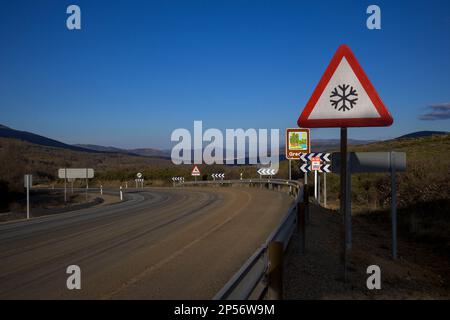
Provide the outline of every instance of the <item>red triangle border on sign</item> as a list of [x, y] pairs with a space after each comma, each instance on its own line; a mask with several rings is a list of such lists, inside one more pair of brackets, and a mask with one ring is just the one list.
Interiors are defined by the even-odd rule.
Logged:
[[[393, 122], [393, 118], [389, 112], [362, 68], [351, 50], [347, 45], [341, 45], [336, 52], [300, 116], [297, 123], [300, 127], [310, 128], [319, 127], [361, 127], [384, 126], [390, 126]], [[308, 119], [310, 115], [341, 61], [345, 57], [349, 64], [355, 74], [380, 115], [380, 118], [361, 118], [339, 119]]]

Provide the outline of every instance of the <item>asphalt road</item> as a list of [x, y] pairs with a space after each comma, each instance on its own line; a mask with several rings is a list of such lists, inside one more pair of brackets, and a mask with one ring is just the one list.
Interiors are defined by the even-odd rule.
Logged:
[[[292, 200], [284, 193], [253, 188], [230, 188], [209, 187], [205, 188], [154, 188], [136, 193], [127, 193], [128, 200], [122, 203], [0, 225], [0, 299], [209, 299], [213, 297], [249, 257], [263, 242], [285, 214]], [[81, 290], [68, 290], [66, 286], [66, 268], [70, 265], [78, 265], [81, 269]]]

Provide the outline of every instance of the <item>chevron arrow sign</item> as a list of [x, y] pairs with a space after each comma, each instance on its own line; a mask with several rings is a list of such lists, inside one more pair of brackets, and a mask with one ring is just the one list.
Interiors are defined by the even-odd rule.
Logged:
[[182, 182], [184, 181], [184, 177], [172, 177], [172, 181], [175, 182], [175, 181]]
[[215, 173], [211, 175], [213, 179], [224, 179], [225, 175], [224, 173]]
[[[331, 165], [329, 164], [321, 164], [317, 171], [320, 172], [328, 173], [331, 172]], [[307, 163], [304, 163], [304, 164], [300, 166], [300, 170], [305, 173], [311, 172], [313, 171], [311, 165]]]
[[311, 161], [313, 157], [317, 157], [320, 158], [321, 161], [326, 162], [330, 162], [331, 153], [305, 153], [305, 154], [301, 154], [300, 159], [301, 161], [306, 162]]
[[276, 174], [278, 170], [277, 169], [265, 168], [260, 168], [257, 172], [259, 173], [257, 174], [264, 175], [269, 175], [271, 176]]
[[304, 163], [304, 164], [300, 166], [300, 170], [305, 173], [311, 172], [311, 165], [307, 163]]

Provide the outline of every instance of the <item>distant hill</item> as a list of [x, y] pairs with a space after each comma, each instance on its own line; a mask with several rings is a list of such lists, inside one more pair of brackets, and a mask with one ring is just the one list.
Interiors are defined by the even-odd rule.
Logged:
[[167, 151], [157, 149], [149, 148], [126, 149], [116, 148], [117, 147], [107, 146], [108, 147], [98, 145], [86, 144], [78, 144], [74, 146], [101, 152], [111, 152], [129, 154], [148, 157], [161, 157], [166, 158], [170, 157], [170, 153]]
[[62, 142], [29, 132], [16, 130], [0, 124], [0, 138], [5, 138], [14, 139], [42, 146], [49, 147], [61, 148], [73, 151], [76, 151], [92, 153], [119, 153], [127, 155], [163, 158], [169, 158], [170, 154], [166, 151], [149, 148], [142, 148], [129, 150], [120, 148], [99, 146], [100, 145], [84, 144], [71, 145]]
[[419, 132], [410, 133], [399, 137], [396, 139], [403, 139], [418, 138], [427, 137], [435, 135], [445, 135], [449, 134], [449, 132], [439, 131], [417, 131]]
[[[338, 139], [312, 139], [311, 144], [312, 152], [329, 152], [338, 150], [340, 146], [340, 140]], [[375, 140], [366, 140], [348, 139], [348, 145], [363, 145], [373, 143], [377, 141]], [[284, 149], [283, 152], [284, 154]]]
[[74, 151], [93, 152], [93, 150], [89, 150], [84, 148], [63, 143], [59, 141], [55, 140], [39, 135], [24, 131], [15, 130], [0, 124], [0, 137], [4, 138], [8, 138], [20, 140], [35, 144], [49, 147], [53, 147], [62, 148]]

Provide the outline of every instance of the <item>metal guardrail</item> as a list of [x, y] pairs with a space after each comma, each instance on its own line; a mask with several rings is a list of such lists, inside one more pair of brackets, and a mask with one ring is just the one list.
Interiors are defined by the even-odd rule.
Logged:
[[290, 187], [291, 194], [295, 195], [295, 200], [282, 220], [279, 224], [266, 240], [233, 276], [218, 293], [214, 296], [213, 300], [236, 300], [261, 299], [265, 294], [269, 286], [268, 279], [269, 267], [269, 245], [274, 242], [281, 243], [285, 251], [293, 234], [298, 224], [298, 207], [304, 200], [304, 196], [303, 186], [300, 182], [277, 179], [248, 179], [244, 180], [227, 180], [184, 182], [178, 186], [189, 185], [222, 184], [226, 185], [239, 184], [261, 184], [276, 185], [286, 187]]

